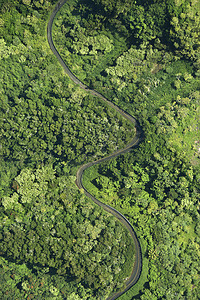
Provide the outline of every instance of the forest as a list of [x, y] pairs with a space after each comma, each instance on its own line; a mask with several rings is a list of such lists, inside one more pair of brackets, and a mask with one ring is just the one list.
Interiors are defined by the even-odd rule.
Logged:
[[[134, 244], [126, 228], [114, 217], [92, 202], [75, 184], [77, 170], [81, 165], [106, 156], [123, 147], [134, 137], [135, 129], [132, 124], [98, 98], [81, 89], [71, 81], [50, 49], [47, 39], [47, 24], [57, 0], [0, 0], [0, 266], [0, 299], [65, 299], [69, 300], [90, 299], [107, 299], [116, 291], [123, 291], [126, 280], [131, 274], [135, 259]], [[88, 168], [83, 175], [83, 182], [88, 191], [98, 199], [116, 209], [126, 217], [133, 226], [141, 246], [142, 254], [142, 271], [138, 282], [119, 298], [123, 300], [139, 299], [143, 300], [172, 299], [200, 299], [199, 285], [200, 227], [199, 218], [200, 192], [200, 2], [195, 0], [68, 0], [59, 11], [53, 25], [53, 40], [58, 51], [69, 68], [84, 84], [97, 91], [137, 119], [144, 133], [144, 138], [137, 148], [103, 163]]]

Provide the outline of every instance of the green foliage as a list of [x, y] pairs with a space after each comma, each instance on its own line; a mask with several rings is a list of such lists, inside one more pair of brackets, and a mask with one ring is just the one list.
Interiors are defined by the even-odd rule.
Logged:
[[[18, 184], [17, 192], [14, 192], [11, 197], [4, 197], [2, 200], [1, 212], [3, 224], [2, 228], [0, 252], [6, 259], [20, 263], [27, 263], [32, 270], [46, 270], [45, 273], [56, 273], [60, 276], [64, 276], [66, 281], [75, 280], [76, 283], [81, 283], [85, 288], [89, 287], [95, 291], [96, 295], [106, 295], [117, 288], [120, 288], [124, 279], [128, 276], [130, 271], [127, 266], [134, 263], [133, 246], [130, 242], [129, 235], [118, 222], [104, 213], [83, 195], [78, 192], [73, 182], [74, 178], [65, 176], [56, 178], [54, 170], [49, 165], [35, 170], [29, 169], [23, 169], [15, 179]], [[50, 285], [50, 292], [55, 296], [60, 295], [59, 289]], [[27, 282], [22, 282], [22, 288], [28, 291]], [[116, 234], [118, 238], [113, 238]], [[91, 270], [89, 274], [87, 270]]]
[[177, 54], [184, 57], [192, 59], [196, 59], [198, 56], [198, 50], [200, 46], [200, 34], [199, 36], [200, 28], [200, 18], [198, 13], [200, 8], [199, 1], [179, 1], [173, 0], [166, 2], [167, 8], [170, 18], [170, 27], [169, 38], [173, 45]]
[[[1, 131], [0, 136], [0, 189], [1, 197], [0, 216], [1, 220], [0, 299], [106, 299], [113, 291], [122, 288], [131, 271], [134, 260], [133, 246], [128, 234], [117, 221], [105, 214], [81, 193], [77, 192], [74, 176], [79, 165], [106, 155], [123, 146], [134, 134], [131, 126], [99, 100], [88, 95], [79, 89], [66, 77], [52, 54], [46, 41], [46, 21], [56, 1], [25, 0], [21, 1], [0, 1], [0, 95], [1, 99], [0, 122]], [[68, 0], [54, 22], [53, 37], [57, 48], [73, 72], [90, 87], [94, 88], [138, 119], [144, 131], [145, 139], [139, 148], [118, 158], [87, 170], [84, 174], [84, 185], [99, 199], [117, 208], [131, 221], [142, 244], [143, 258], [143, 271], [138, 283], [125, 294], [122, 299], [137, 297], [143, 300], [148, 299], [178, 298], [199, 299], [198, 257], [199, 253], [199, 163], [200, 159], [199, 124], [200, 77], [199, 36], [199, 2], [178, 0], [126, 1], [72, 1]]]
[[[191, 289], [192, 285], [196, 282], [198, 270], [198, 257], [197, 253], [193, 255], [194, 248], [197, 247], [198, 238], [194, 231], [194, 224], [199, 221], [196, 220], [199, 197], [199, 193], [195, 185], [198, 185], [196, 174], [195, 170], [179, 159], [173, 159], [174, 155], [170, 150], [166, 151], [166, 157], [158, 154], [162, 152], [157, 144], [157, 152], [151, 160], [148, 156], [148, 149], [143, 148], [138, 151], [136, 150], [135, 156], [128, 154], [124, 157], [117, 159], [113, 162], [93, 167], [96, 171], [87, 170], [84, 182], [85, 186], [98, 198], [119, 210], [129, 218], [133, 220], [139, 238], [143, 237], [147, 243], [147, 250], [149, 262], [149, 271], [148, 280], [150, 284], [149, 288], [143, 291], [143, 299], [151, 293], [156, 297], [164, 297], [170, 287], [170, 292], [185, 293], [190, 297], [192, 294], [195, 299], [198, 299], [198, 291]], [[187, 283], [182, 278], [181, 272], [188, 272]], [[176, 276], [176, 284], [172, 286], [171, 277]], [[192, 257], [190, 260], [191, 265], [187, 263], [188, 257]], [[190, 250], [187, 248], [191, 245]], [[90, 181], [90, 185], [86, 183]]]
[[115, 17], [119, 15], [119, 14], [126, 13], [126, 12], [131, 5], [132, 4], [131, 2], [133, 1], [129, 0], [124, 0], [126, 1], [118, 0], [114, 1], [102, 0], [99, 0], [95, 1], [95, 4], [99, 5], [100, 9], [100, 12], [102, 9], [107, 18], [109, 16]]
[[[9, 164], [9, 169], [11, 164], [20, 169], [29, 165], [33, 166], [47, 161], [52, 162], [58, 160], [63, 169], [63, 160], [68, 160], [75, 163], [80, 163], [92, 155], [96, 154], [96, 157], [100, 157], [120, 147], [129, 140], [132, 135], [131, 126], [126, 122], [121, 117], [99, 101], [87, 95], [82, 91], [69, 84], [69, 79], [63, 77], [58, 66], [54, 67], [55, 60], [48, 53], [47, 46], [42, 44], [43, 38], [41, 37], [41, 45], [36, 42], [36, 46], [33, 49], [34, 42], [31, 35], [31, 43], [27, 43], [27, 49], [20, 41], [17, 47], [16, 45], [8, 46], [2, 38], [1, 42], [2, 56], [0, 68], [1, 72], [0, 76], [1, 80], [0, 86], [2, 103], [0, 113], [1, 134], [0, 139], [1, 143], [0, 152], [2, 156], [2, 171], [5, 173], [2, 176], [4, 183], [8, 185], [7, 176], [3, 166]], [[16, 176], [16, 170], [12, 177]], [[129, 130], [124, 129], [125, 125]], [[8, 193], [8, 188], [4, 192]], [[43, 68], [42, 72], [39, 68]]]
[[155, 40], [157, 38], [161, 38], [163, 33], [161, 29], [162, 29], [163, 25], [165, 22], [165, 4], [163, 3], [160, 5], [151, 5], [147, 11], [145, 7], [136, 5], [131, 9], [127, 15], [127, 26], [130, 26], [130, 29], [134, 38], [135, 39], [144, 42]]
[[[109, 53], [113, 48], [113, 44], [111, 40], [106, 36], [102, 35], [90, 36], [86, 39], [85, 40], [84, 32], [78, 33], [79, 38], [75, 39], [75, 41], [72, 46], [73, 51], [77, 54], [81, 54], [84, 55], [88, 54], [91, 55], [95, 55], [99, 52], [104, 54], [108, 52]], [[75, 29], [70, 31], [70, 35], [73, 37], [76, 37], [76, 27]]]

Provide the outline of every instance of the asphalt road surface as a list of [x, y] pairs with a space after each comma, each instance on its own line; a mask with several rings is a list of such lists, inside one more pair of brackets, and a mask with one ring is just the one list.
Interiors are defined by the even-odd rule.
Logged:
[[78, 85], [85, 90], [89, 92], [95, 96], [100, 98], [117, 111], [125, 118], [134, 124], [135, 130], [133, 133], [133, 139], [122, 149], [120, 149], [111, 154], [110, 155], [100, 159], [83, 165], [78, 169], [77, 173], [76, 184], [78, 188], [84, 190], [84, 193], [89, 197], [97, 204], [102, 207], [106, 211], [110, 213], [118, 219], [128, 230], [134, 242], [135, 249], [133, 255], [135, 255], [135, 260], [130, 277], [126, 280], [124, 289], [121, 291], [112, 294], [107, 300], [112, 300], [116, 299], [123, 294], [133, 286], [138, 280], [140, 276], [142, 268], [142, 257], [141, 248], [140, 244], [133, 227], [127, 219], [118, 211], [110, 206], [103, 203], [90, 194], [84, 186], [82, 182], [83, 173], [87, 168], [100, 163], [127, 152], [138, 146], [143, 139], [143, 133], [141, 128], [139, 124], [136, 119], [124, 111], [107, 99], [102, 95], [96, 91], [91, 89], [86, 85], [79, 80], [70, 70], [65, 63], [57, 50], [53, 42], [52, 35], [52, 25], [55, 17], [58, 12], [67, 1], [68, 0], [61, 0], [57, 2], [57, 3], [50, 17], [47, 27], [47, 36], [50, 48], [57, 58], [67, 74], [68, 74], [72, 81]]

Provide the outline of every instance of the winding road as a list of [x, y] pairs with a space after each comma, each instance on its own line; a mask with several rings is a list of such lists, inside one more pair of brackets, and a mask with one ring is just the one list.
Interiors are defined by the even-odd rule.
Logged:
[[106, 299], [108, 300], [112, 300], [116, 299], [130, 289], [138, 280], [140, 276], [142, 268], [142, 257], [141, 248], [140, 244], [133, 227], [127, 219], [118, 211], [110, 206], [105, 204], [101, 202], [89, 193], [84, 186], [82, 182], [83, 172], [88, 168], [92, 166], [108, 160], [119, 155], [127, 152], [138, 145], [143, 138], [142, 135], [142, 130], [138, 123], [136, 119], [127, 113], [122, 110], [107, 99], [102, 95], [96, 91], [91, 89], [86, 85], [79, 80], [70, 70], [65, 63], [61, 57], [54, 44], [52, 38], [52, 27], [54, 19], [56, 15], [61, 8], [68, 0], [61, 0], [57, 2], [49, 20], [47, 27], [47, 36], [49, 45], [52, 51], [58, 59], [60, 63], [73, 82], [80, 86], [83, 90], [90, 92], [91, 94], [100, 98], [110, 106], [120, 113], [126, 119], [133, 123], [136, 129], [136, 132], [134, 132], [134, 138], [122, 149], [120, 149], [111, 154], [110, 155], [100, 159], [83, 165], [78, 169], [77, 173], [76, 184], [78, 188], [84, 190], [85, 195], [89, 197], [97, 204], [102, 207], [106, 211], [110, 213], [118, 219], [128, 230], [134, 242], [135, 248], [135, 262], [133, 266], [132, 272], [130, 276], [125, 283], [125, 288], [121, 291], [115, 293]]

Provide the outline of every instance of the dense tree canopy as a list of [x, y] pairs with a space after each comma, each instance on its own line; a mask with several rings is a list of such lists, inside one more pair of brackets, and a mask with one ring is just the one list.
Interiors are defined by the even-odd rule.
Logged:
[[[74, 183], [74, 176], [61, 176], [56, 179], [55, 170], [47, 166], [34, 170], [27, 168], [22, 170], [13, 183], [13, 188], [15, 191], [10, 197], [6, 196], [2, 198], [1, 215], [4, 219], [1, 235], [1, 241], [0, 252], [2, 256], [18, 263], [26, 263], [33, 271], [45, 269], [45, 273], [50, 274], [56, 273], [65, 277], [68, 282], [74, 280], [87, 288], [91, 288], [96, 291], [97, 298], [101, 295], [106, 295], [114, 289], [123, 285], [121, 281], [120, 272], [123, 268], [124, 276], [128, 275], [127, 270], [123, 267], [133, 262], [134, 257], [133, 252], [134, 248], [126, 232], [118, 222], [104, 213], [83, 195], [78, 192]], [[112, 239], [115, 233], [119, 239]], [[97, 291], [103, 285], [104, 291]], [[90, 270], [91, 274], [87, 272]]]
[[[76, 87], [64, 73], [48, 46], [46, 38], [46, 23], [56, 1], [38, 0], [0, 0], [0, 163], [0, 217], [1, 221], [0, 242], [0, 283], [1, 299], [104, 299], [114, 291], [121, 288], [131, 272], [134, 260], [134, 246], [128, 234], [121, 224], [92, 203], [75, 185], [75, 176], [78, 166], [103, 156], [123, 147], [135, 133], [135, 129], [125, 120], [101, 101]], [[200, 26], [199, 1], [193, 0], [135, 0], [95, 0], [68, 0], [55, 19], [53, 30], [53, 39], [58, 50], [67, 64], [79, 79], [137, 118], [143, 129], [145, 138], [139, 148], [103, 164], [93, 166], [84, 173], [84, 186], [100, 200], [114, 207], [126, 216], [134, 227], [142, 247], [143, 265], [141, 277], [137, 284], [120, 298], [126, 300], [136, 297], [142, 299], [199, 299], [199, 261], [200, 139], [200, 51]]]

